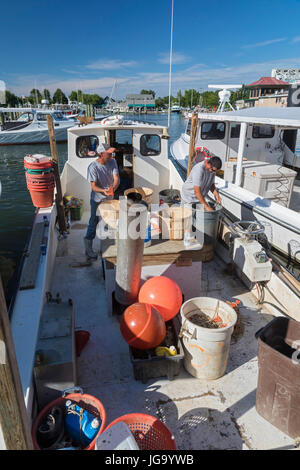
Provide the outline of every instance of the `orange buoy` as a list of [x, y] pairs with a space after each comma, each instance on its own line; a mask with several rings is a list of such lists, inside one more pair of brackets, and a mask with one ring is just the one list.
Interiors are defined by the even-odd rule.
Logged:
[[160, 313], [151, 305], [143, 303], [134, 303], [125, 310], [121, 318], [120, 325], [121, 334], [127, 343], [131, 346], [137, 349], [151, 349], [161, 344], [166, 334], [166, 325]]
[[157, 276], [149, 279], [144, 283], [140, 290], [138, 300], [141, 302], [150, 304], [158, 310], [165, 322], [173, 318], [179, 311], [182, 304], [182, 293], [177, 283], [171, 279], [165, 276]]

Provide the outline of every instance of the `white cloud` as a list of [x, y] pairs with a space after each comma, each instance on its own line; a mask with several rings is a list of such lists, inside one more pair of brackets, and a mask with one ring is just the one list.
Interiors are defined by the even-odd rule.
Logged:
[[261, 47], [269, 45], [276, 43], [282, 42], [287, 40], [287, 38], [278, 38], [276, 39], [266, 40], [266, 41], [250, 44], [242, 46], [240, 46], [244, 49], [248, 48], [252, 48]]
[[[191, 57], [181, 53], [172, 53], [172, 64], [183, 64], [189, 62], [191, 59]], [[158, 61], [159, 63], [164, 64], [169, 64], [170, 60], [170, 53], [159, 53], [158, 56], [159, 56]]]
[[297, 37], [293, 37], [291, 42], [294, 43], [300, 42], [300, 36], [295, 36]]
[[87, 69], [98, 70], [115, 70], [123, 68], [132, 67], [137, 65], [137, 61], [124, 61], [116, 60], [104, 59], [100, 59], [96, 61], [89, 64], [85, 66]]
[[[262, 62], [252, 62], [224, 67], [210, 66], [199, 63], [180, 71], [173, 69], [172, 78], [172, 94], [176, 93], [180, 89], [182, 90], [191, 88], [200, 89], [205, 89], [209, 83], [243, 83], [247, 84], [258, 79], [262, 76], [270, 76], [272, 68], [291, 68], [300, 66], [300, 57], [286, 58]], [[61, 88], [67, 95], [73, 90], [80, 89], [88, 93], [97, 93], [102, 96], [104, 96], [110, 93], [117, 77], [111, 75], [99, 78], [83, 77], [72, 77], [66, 80], [60, 78], [47, 75], [36, 76], [32, 75], [30, 76], [12, 76], [7, 82], [7, 88], [11, 91], [19, 95], [28, 94], [35, 84], [41, 90], [48, 88], [52, 94], [57, 88]], [[123, 98], [128, 93], [138, 92], [142, 89], [150, 88], [155, 90], [157, 96], [166, 96], [168, 92], [169, 75], [167, 71], [163, 73], [151, 71], [131, 73], [128, 77], [117, 78], [117, 82], [118, 98]]]

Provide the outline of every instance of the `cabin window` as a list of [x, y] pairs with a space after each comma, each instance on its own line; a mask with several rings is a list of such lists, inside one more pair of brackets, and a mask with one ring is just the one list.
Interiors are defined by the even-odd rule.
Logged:
[[146, 134], [141, 136], [140, 143], [140, 149], [141, 155], [146, 156], [152, 156], [159, 155], [161, 152], [161, 140], [159, 136], [155, 134], [154, 135], [150, 134]]
[[274, 136], [275, 132], [275, 127], [270, 125], [254, 125], [253, 128], [252, 133], [252, 137], [255, 138], [271, 138]]
[[191, 119], [188, 119], [186, 130], [186, 134], [189, 135], [190, 135], [191, 127]]
[[46, 121], [47, 119], [47, 114], [43, 113], [37, 113], [37, 120], [40, 121]]
[[17, 121], [28, 122], [32, 121], [33, 119], [33, 114], [31, 113], [24, 113], [22, 114], [21, 114], [17, 120]]
[[201, 130], [201, 139], [204, 140], [220, 140], [224, 139], [225, 135], [225, 124], [226, 123], [222, 122], [212, 121], [214, 122], [206, 122], [202, 123]]
[[63, 120], [65, 119], [63, 113], [59, 112], [55, 112], [57, 113], [54, 113], [54, 118], [57, 120]]
[[231, 130], [230, 137], [233, 138], [239, 138], [240, 134], [240, 124], [231, 124]]
[[76, 155], [81, 158], [95, 158], [95, 156], [92, 157], [88, 155], [88, 152], [92, 151], [96, 151], [96, 149], [99, 143], [98, 137], [93, 135], [89, 135], [91, 136], [86, 136], [78, 137], [76, 141]]

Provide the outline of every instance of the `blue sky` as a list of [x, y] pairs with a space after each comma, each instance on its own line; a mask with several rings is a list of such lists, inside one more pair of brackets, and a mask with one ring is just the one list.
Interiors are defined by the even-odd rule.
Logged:
[[[18, 94], [28, 94], [32, 88], [49, 89], [52, 93], [59, 87], [67, 94], [78, 89], [103, 96], [110, 95], [113, 84], [117, 79], [117, 96], [120, 100], [128, 93], [138, 92], [143, 88], [155, 90], [157, 96], [168, 96], [171, 11], [172, 0], [116, 0], [110, 1], [80, 0], [27, 0], [10, 2], [5, 0], [1, 4], [0, 80], [4, 80], [8, 89]], [[206, 90], [209, 83], [247, 84], [263, 76], [270, 76], [272, 68], [283, 67], [300, 67], [300, 0], [253, 0], [249, 3], [238, 0], [174, 0], [173, 64], [172, 71], [172, 95], [190, 88]]]

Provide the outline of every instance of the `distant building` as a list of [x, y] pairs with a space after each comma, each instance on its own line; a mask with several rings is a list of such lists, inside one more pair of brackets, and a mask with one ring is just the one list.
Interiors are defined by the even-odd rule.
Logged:
[[246, 88], [250, 89], [249, 99], [247, 100], [249, 107], [259, 107], [263, 106], [276, 107], [286, 107], [289, 87], [289, 82], [283, 81], [278, 79], [274, 77], [262, 77], [258, 80], [246, 86]]
[[126, 105], [129, 109], [146, 108], [155, 108], [155, 101], [153, 95], [149, 94], [129, 94], [127, 95], [126, 96]]
[[272, 71], [271, 76], [280, 80], [286, 81], [290, 83], [291, 84], [296, 83], [300, 83], [300, 69], [292, 68], [288, 69], [272, 69]]

